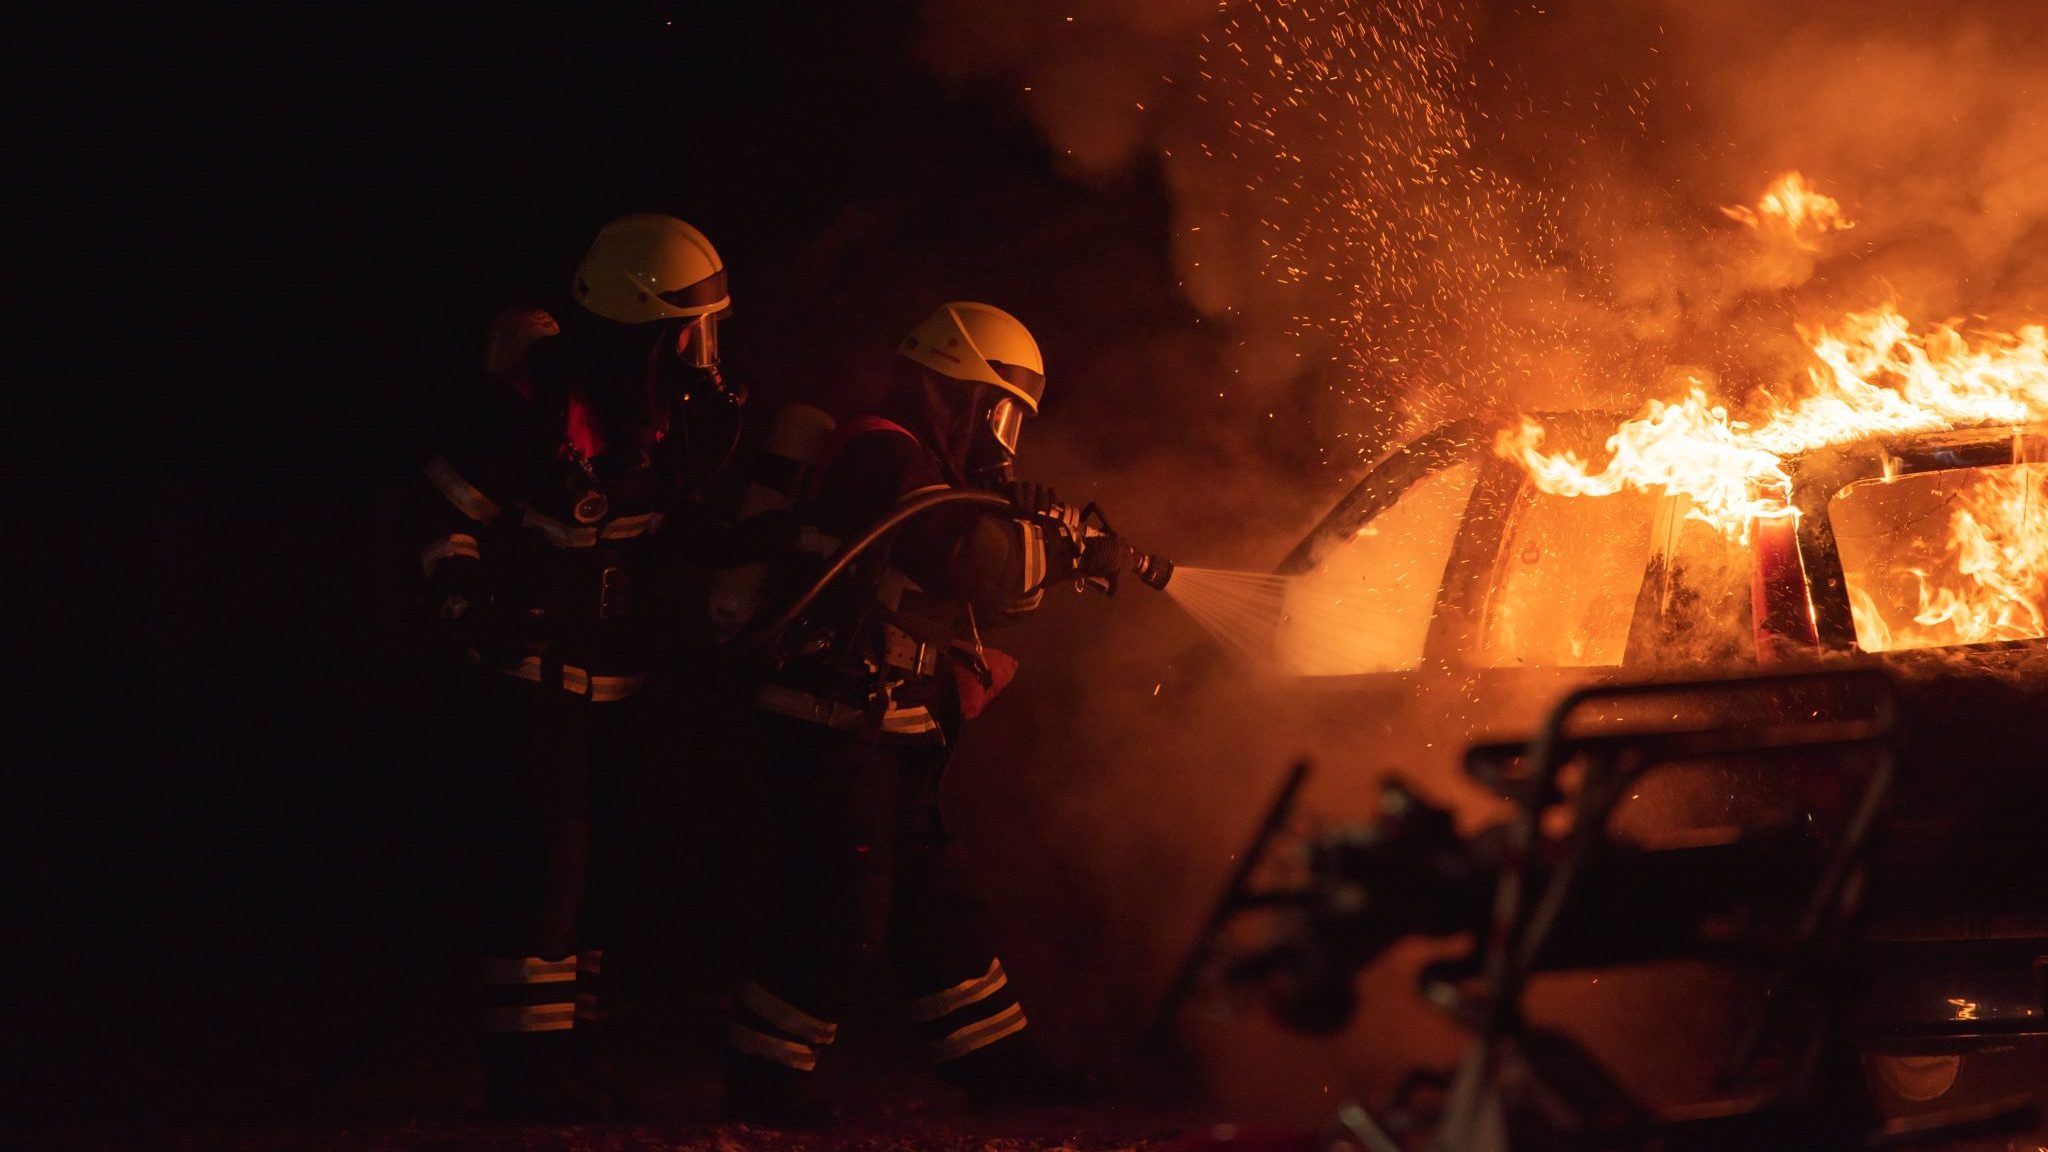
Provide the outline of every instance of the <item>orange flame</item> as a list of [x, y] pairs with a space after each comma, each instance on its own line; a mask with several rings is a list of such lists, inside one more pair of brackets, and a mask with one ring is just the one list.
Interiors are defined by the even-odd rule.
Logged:
[[2048, 526], [2042, 523], [2043, 510], [2048, 508], [2048, 467], [2025, 465], [1983, 471], [1960, 495], [1949, 521], [1946, 569], [1937, 574], [1921, 568], [1911, 570], [1918, 583], [1919, 608], [1908, 625], [1893, 628], [1868, 592], [1852, 588], [1852, 610], [1858, 635], [1868, 650], [1888, 650], [2031, 639], [2048, 634]]
[[1726, 206], [1721, 209], [1723, 214], [1757, 231], [1785, 238], [1800, 248], [1814, 250], [1820, 237], [1829, 232], [1851, 229], [1855, 224], [1844, 216], [1837, 201], [1815, 190], [1800, 172], [1786, 172], [1766, 189], [1755, 208], [1743, 206]]
[[1529, 419], [1497, 438], [1496, 451], [1525, 465], [1541, 490], [1567, 495], [1601, 495], [1629, 488], [1685, 495], [1694, 502], [1690, 515], [1746, 539], [1750, 519], [1788, 515], [1780, 496], [1789, 481], [1782, 458], [1807, 450], [1884, 435], [1901, 435], [1959, 427], [2026, 423], [2048, 417], [2048, 328], [2032, 324], [2012, 333], [1965, 335], [1955, 324], [1945, 324], [1922, 336], [1889, 304], [1870, 312], [1850, 314], [1832, 328], [1807, 334], [1814, 358], [1802, 396], [1789, 402], [1774, 402], [1756, 423], [1736, 419], [1698, 384], [1676, 402], [1651, 401], [1641, 416], [1624, 423], [1605, 443], [1611, 458], [1597, 473], [1574, 453], [1543, 454], [1543, 428]]
[[[1688, 515], [1747, 543], [1753, 523], [1798, 516], [1788, 503], [1787, 457], [1825, 446], [1954, 428], [2029, 424], [2048, 418], [2048, 327], [2034, 323], [2009, 332], [1966, 332], [1954, 320], [1922, 332], [1889, 304], [1802, 333], [1812, 353], [1803, 386], [1787, 397], [1768, 397], [1750, 419], [1739, 418], [1698, 381], [1675, 400], [1654, 400], [1606, 440], [1607, 460], [1597, 469], [1571, 452], [1545, 453], [1543, 426], [1527, 418], [1497, 437], [1496, 452], [1525, 466], [1539, 490], [1570, 496], [1601, 496], [1629, 488], [1688, 497]], [[2033, 637], [2048, 633], [2048, 530], [2032, 512], [2048, 495], [2048, 469], [2028, 467], [1986, 478], [1968, 490], [1950, 523], [1950, 562], [1939, 577], [1918, 569], [1922, 600], [1909, 634], [1890, 635], [1867, 596], [1853, 596], [1859, 634], [1872, 649]], [[1778, 232], [1806, 245], [1821, 233], [1851, 226], [1836, 203], [1790, 172], [1768, 189], [1756, 207], [1723, 210], [1759, 231]]]
[[1651, 400], [1642, 416], [1625, 423], [1605, 443], [1611, 459], [1596, 473], [1572, 451], [1549, 456], [1539, 451], [1546, 430], [1525, 417], [1517, 430], [1504, 431], [1496, 440], [1496, 451], [1523, 464], [1540, 490], [1568, 496], [1609, 495], [1627, 488], [1686, 495], [1692, 499], [1691, 515], [1746, 538], [1753, 519], [1791, 515], [1782, 495], [1791, 482], [1778, 455], [1754, 443], [1755, 433], [1748, 424], [1731, 418], [1725, 406], [1712, 403], [1697, 381], [1685, 397], [1674, 403]]

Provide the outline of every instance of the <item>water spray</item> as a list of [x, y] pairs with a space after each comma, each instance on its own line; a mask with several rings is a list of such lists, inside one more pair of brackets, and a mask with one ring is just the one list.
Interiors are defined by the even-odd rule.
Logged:
[[1161, 589], [1209, 633], [1230, 647], [1255, 658], [1272, 657], [1277, 633], [1285, 617], [1288, 589], [1294, 577], [1268, 573], [1246, 572], [1181, 566], [1171, 584]]

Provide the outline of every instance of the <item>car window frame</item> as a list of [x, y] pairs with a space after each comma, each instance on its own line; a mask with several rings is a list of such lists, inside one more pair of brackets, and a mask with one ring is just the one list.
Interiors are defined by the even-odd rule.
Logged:
[[1395, 506], [1407, 492], [1428, 478], [1458, 464], [1480, 460], [1492, 443], [1494, 428], [1481, 420], [1462, 420], [1441, 425], [1389, 451], [1377, 461], [1272, 570], [1280, 576], [1304, 576], [1320, 564], [1331, 547], [1340, 547], [1375, 518]]
[[[1787, 472], [1792, 478], [1793, 503], [1801, 515], [1797, 534], [1821, 648], [1834, 652], [1859, 652], [1850, 599], [1831, 520], [1831, 503], [1848, 486], [1874, 480], [1944, 471], [2048, 463], [2048, 425], [2006, 425], [1860, 442], [1819, 449], [1787, 460]], [[1954, 651], [2042, 644], [2042, 639], [1945, 646], [1912, 651]]]

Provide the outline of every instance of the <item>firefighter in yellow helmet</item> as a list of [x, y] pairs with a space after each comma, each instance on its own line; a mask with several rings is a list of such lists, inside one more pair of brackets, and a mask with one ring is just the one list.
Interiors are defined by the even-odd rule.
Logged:
[[1038, 344], [1016, 317], [984, 303], [943, 304], [900, 344], [891, 390], [880, 406], [843, 424], [816, 461], [798, 513], [824, 537], [849, 540], [910, 496], [973, 484], [1012, 492], [1013, 512], [945, 507], [907, 522], [888, 545], [816, 602], [779, 641], [757, 698], [762, 752], [754, 775], [777, 907], [730, 1026], [726, 1107], [733, 1117], [767, 1124], [808, 1125], [829, 1119], [829, 1108], [808, 1090], [809, 1076], [836, 1035], [849, 980], [866, 956], [886, 953], [942, 1074], [964, 1086], [976, 1105], [1024, 1099], [1067, 1084], [1034, 1053], [1025, 1012], [990, 944], [984, 907], [968, 887], [940, 812], [938, 784], [961, 729], [1009, 680], [1016, 663], [985, 642], [984, 633], [1034, 610], [1050, 583], [1113, 575], [1125, 552], [1114, 537], [1083, 538], [1066, 530], [1050, 492], [1014, 478], [1022, 424], [1039, 409], [1046, 378]]
[[619, 797], [636, 773], [657, 770], [645, 724], [643, 686], [689, 637], [694, 620], [675, 606], [676, 548], [691, 538], [696, 494], [731, 453], [742, 395], [720, 373], [718, 325], [730, 307], [724, 263], [702, 232], [673, 216], [636, 213], [601, 228], [567, 286], [572, 304], [556, 314], [529, 308], [502, 313], [491, 334], [482, 382], [426, 470], [431, 525], [422, 535], [426, 600], [447, 641], [471, 669], [479, 703], [459, 737], [474, 763], [485, 828], [484, 1046], [489, 1113], [572, 1118], [603, 1109], [593, 1044], [607, 1007], [602, 987], [608, 901], [617, 890]]

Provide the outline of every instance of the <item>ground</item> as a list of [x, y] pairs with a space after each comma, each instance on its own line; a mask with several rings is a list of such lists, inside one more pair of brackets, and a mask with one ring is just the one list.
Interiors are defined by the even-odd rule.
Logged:
[[[340, 997], [341, 974], [310, 986], [293, 978], [275, 990], [186, 969], [147, 985], [127, 984], [80, 963], [54, 992], [9, 1014], [15, 1024], [43, 1038], [0, 1100], [0, 1146], [61, 1152], [129, 1148], [156, 1151], [343, 1152], [413, 1149], [480, 1152], [516, 1149], [858, 1152], [896, 1148], [1002, 1152], [1155, 1148], [1215, 1121], [1214, 1108], [1148, 1082], [1120, 1090], [1088, 1108], [976, 1114], [926, 1066], [913, 1034], [875, 1004], [863, 1006], [820, 1075], [819, 1090], [839, 1105], [842, 1122], [830, 1132], [797, 1134], [717, 1122], [717, 1040], [723, 1030], [723, 1007], [712, 997], [679, 998], [653, 1005], [619, 1034], [616, 1056], [633, 1108], [614, 1123], [577, 1126], [484, 1124], [473, 1117], [482, 1084], [464, 996], [433, 980], [380, 1016], [375, 1004]], [[332, 1017], [319, 1014], [321, 996], [334, 996]], [[98, 1001], [90, 1023], [82, 1005]]]
[[887, 1149], [928, 1149], [949, 1152], [1085, 1152], [1160, 1147], [1159, 1139], [1115, 1133], [1090, 1122], [1035, 1132], [1041, 1125], [978, 1125], [931, 1121], [866, 1125], [857, 1123], [827, 1134], [791, 1134], [739, 1125], [625, 1124], [560, 1127], [488, 1127], [456, 1123], [417, 1123], [386, 1126], [267, 1126], [242, 1130], [208, 1130], [185, 1133], [82, 1133], [55, 1137], [36, 1146], [58, 1150], [121, 1147], [268, 1152], [439, 1150], [462, 1152], [559, 1149], [569, 1152], [875, 1152]]
[[948, 1152], [1100, 1152], [1157, 1148], [1202, 1125], [1158, 1110], [1116, 1106], [979, 1116], [910, 1099], [867, 1101], [850, 1104], [840, 1124], [826, 1132], [785, 1132], [682, 1115], [580, 1125], [490, 1124], [444, 1109], [412, 1118], [378, 1111], [314, 1110], [300, 1116], [259, 1119], [105, 1123], [76, 1120], [19, 1132], [20, 1146], [66, 1152], [90, 1149], [146, 1148], [162, 1152], [245, 1150], [252, 1152], [382, 1152], [414, 1149], [459, 1152], [559, 1149], [569, 1152], [769, 1152], [878, 1152], [885, 1149], [930, 1149]]

